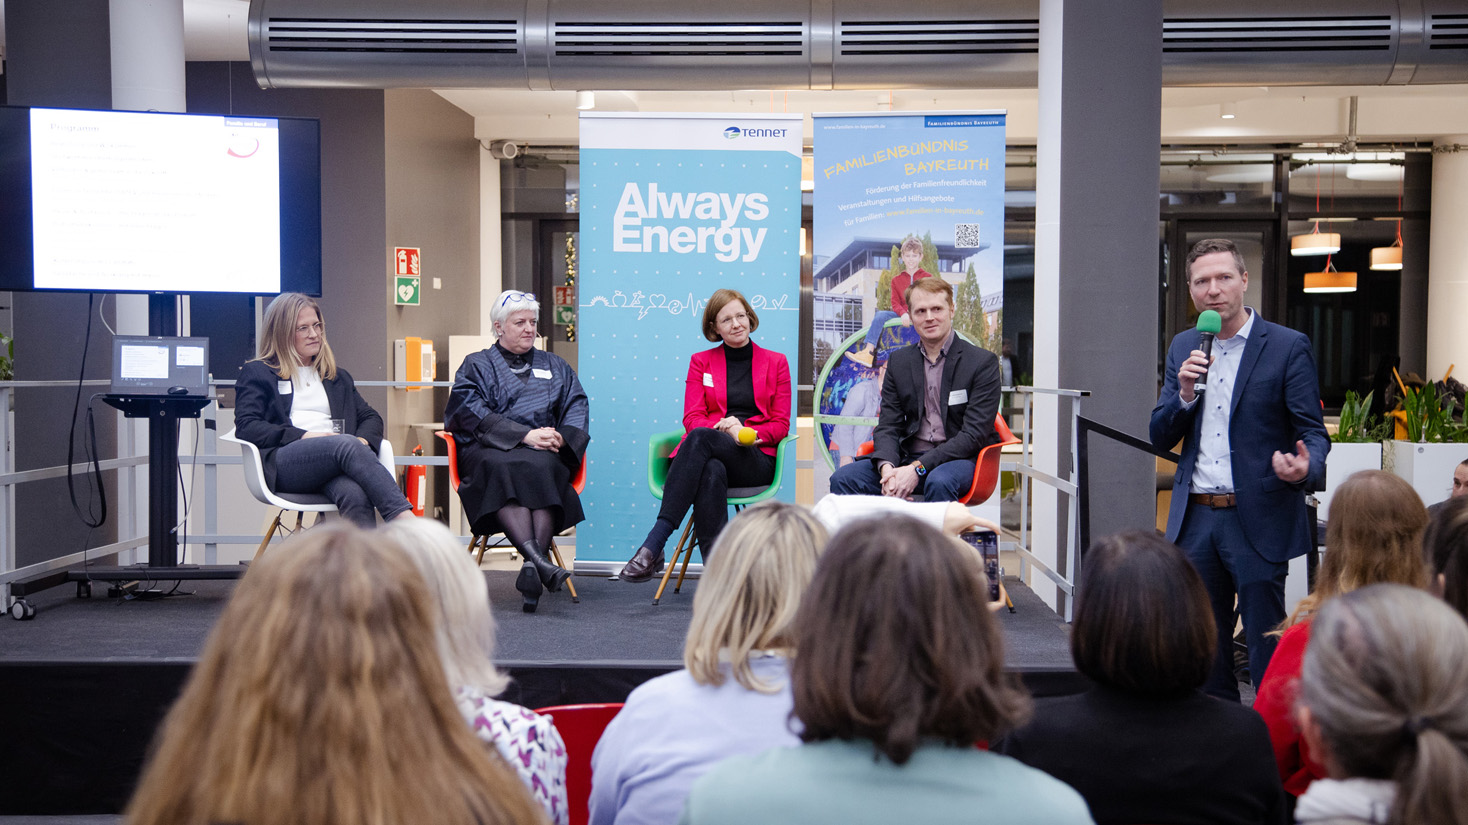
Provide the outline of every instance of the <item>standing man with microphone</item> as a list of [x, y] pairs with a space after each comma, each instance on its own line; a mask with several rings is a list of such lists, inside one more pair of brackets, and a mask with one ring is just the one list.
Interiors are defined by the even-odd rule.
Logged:
[[1219, 324], [1210, 358], [1200, 348], [1203, 333], [1196, 329], [1178, 333], [1169, 349], [1161, 394], [1151, 416], [1150, 435], [1154, 447], [1167, 450], [1182, 441], [1182, 459], [1177, 468], [1166, 537], [1181, 546], [1207, 585], [1218, 632], [1218, 653], [1205, 690], [1212, 695], [1237, 701], [1240, 693], [1233, 672], [1232, 642], [1236, 615], [1242, 616], [1248, 647], [1250, 678], [1257, 685], [1274, 650], [1274, 638], [1266, 635], [1285, 618], [1284, 587], [1289, 560], [1309, 550], [1309, 528], [1305, 495], [1323, 482], [1329, 441], [1322, 417], [1317, 372], [1307, 336], [1267, 321], [1243, 304], [1249, 276], [1236, 245], [1226, 239], [1206, 239], [1192, 247], [1185, 264], [1191, 298], [1199, 310], [1217, 312]]

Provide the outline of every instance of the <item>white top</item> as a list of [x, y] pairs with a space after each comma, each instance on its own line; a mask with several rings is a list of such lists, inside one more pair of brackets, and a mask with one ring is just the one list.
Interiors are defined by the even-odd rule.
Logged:
[[887, 496], [871, 495], [825, 495], [812, 509], [812, 513], [832, 535], [848, 524], [868, 518], [877, 518], [895, 515], [902, 515], [914, 518], [942, 531], [945, 515], [951, 502], [912, 502]]
[[1245, 308], [1249, 317], [1238, 333], [1227, 339], [1215, 339], [1212, 350], [1215, 359], [1208, 371], [1206, 393], [1195, 398], [1193, 404], [1202, 403], [1199, 449], [1190, 483], [1190, 491], [1196, 493], [1230, 493], [1234, 491], [1229, 433], [1229, 421], [1238, 370], [1256, 315], [1251, 309]]
[[1297, 822], [1303, 825], [1386, 825], [1397, 791], [1397, 783], [1387, 780], [1353, 778], [1344, 780], [1316, 779], [1298, 799], [1295, 814]]
[[456, 705], [479, 739], [494, 746], [524, 784], [532, 796], [544, 809], [553, 825], [567, 825], [569, 818], [566, 779], [568, 756], [562, 739], [550, 718], [518, 705], [493, 698], [473, 686], [461, 686], [456, 693]]
[[315, 367], [303, 367], [296, 370], [292, 382], [294, 398], [291, 407], [291, 426], [310, 432], [332, 433], [330, 404], [323, 384]]
[[743, 688], [725, 668], [726, 680], [718, 687], [698, 685], [684, 669], [652, 679], [635, 689], [599, 741], [592, 759], [593, 780], [589, 801], [590, 825], [670, 825], [676, 822], [693, 783], [726, 757], [759, 753], [771, 748], [796, 746], [800, 743], [789, 717], [793, 706], [786, 658], [771, 654], [750, 659], [754, 675], [763, 682], [784, 685], [776, 694], [765, 694]]

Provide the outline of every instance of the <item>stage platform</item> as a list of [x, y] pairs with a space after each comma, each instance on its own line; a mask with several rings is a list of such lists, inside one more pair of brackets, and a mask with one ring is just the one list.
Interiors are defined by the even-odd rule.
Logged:
[[[108, 599], [103, 583], [93, 587], [91, 599], [78, 599], [70, 586], [33, 595], [38, 615], [28, 622], [0, 619], [0, 727], [7, 747], [0, 749], [0, 815], [112, 814], [122, 810], [154, 730], [178, 691], [236, 583], [228, 580], [154, 584], [172, 595], [162, 598]], [[650, 604], [657, 583], [628, 584], [604, 577], [576, 576], [581, 603], [573, 604], [568, 593], [545, 594], [535, 615], [521, 612], [512, 572], [486, 571], [498, 632], [497, 662], [515, 678], [505, 698], [532, 707], [566, 703], [620, 701], [639, 683], [681, 666], [682, 646], [698, 582], [690, 580], [679, 594], [670, 585], [659, 606]], [[1006, 581], [1018, 612], [997, 614], [1005, 634], [1008, 668], [1020, 673], [1036, 695], [1066, 694], [1084, 688], [1070, 661], [1066, 624], [1022, 584]]]

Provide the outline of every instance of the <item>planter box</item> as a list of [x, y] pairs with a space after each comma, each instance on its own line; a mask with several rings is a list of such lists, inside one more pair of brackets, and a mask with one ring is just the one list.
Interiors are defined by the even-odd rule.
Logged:
[[1416, 443], [1401, 441], [1385, 442], [1390, 448], [1383, 457], [1383, 467], [1408, 481], [1417, 492], [1427, 506], [1447, 499], [1451, 493], [1453, 475], [1456, 465], [1468, 458], [1468, 443]]
[[1317, 493], [1317, 498], [1320, 502], [1318, 517], [1322, 521], [1328, 518], [1330, 500], [1335, 490], [1354, 473], [1363, 470], [1374, 470], [1382, 468], [1383, 454], [1383, 445], [1377, 441], [1369, 443], [1332, 443], [1326, 465], [1326, 486], [1324, 491]]

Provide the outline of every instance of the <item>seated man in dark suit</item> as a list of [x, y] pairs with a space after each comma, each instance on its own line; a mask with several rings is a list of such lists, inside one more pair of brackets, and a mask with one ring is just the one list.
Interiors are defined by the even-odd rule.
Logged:
[[915, 282], [907, 291], [909, 314], [921, 343], [899, 349], [891, 355], [881, 393], [881, 407], [870, 461], [859, 461], [839, 468], [830, 479], [831, 493], [914, 497], [929, 501], [952, 501], [961, 498], [971, 486], [979, 450], [998, 440], [993, 426], [1000, 399], [1001, 369], [997, 356], [962, 340], [953, 332], [954, 303], [952, 286], [938, 276]]

